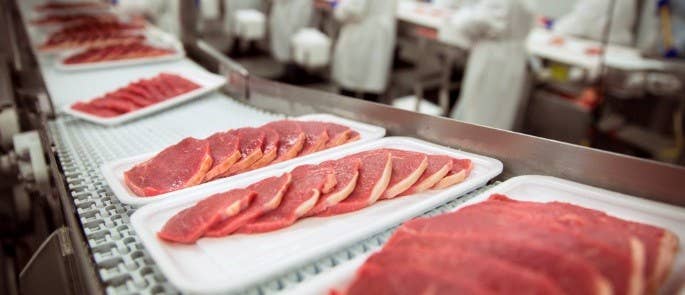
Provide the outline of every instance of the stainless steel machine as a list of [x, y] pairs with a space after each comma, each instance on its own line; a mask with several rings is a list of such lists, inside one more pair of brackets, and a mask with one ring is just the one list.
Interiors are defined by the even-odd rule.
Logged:
[[[178, 292], [165, 278], [131, 229], [129, 219], [134, 209], [119, 202], [105, 183], [98, 167], [106, 161], [157, 149], [184, 136], [199, 134], [216, 119], [230, 120], [236, 126], [316, 112], [324, 112], [385, 127], [390, 135], [410, 136], [440, 144], [497, 158], [504, 163], [504, 172], [490, 186], [512, 177], [527, 174], [549, 175], [644, 198], [685, 207], [685, 168], [625, 156], [511, 132], [467, 124], [444, 118], [434, 117], [328, 93], [285, 85], [251, 76], [249, 72], [208, 45], [195, 33], [196, 9], [192, 1], [182, 1], [183, 43], [188, 59], [177, 62], [180, 67], [202, 67], [226, 76], [229, 82], [225, 88], [200, 100], [170, 110], [162, 114], [117, 127], [99, 127], [61, 114], [60, 110], [79, 90], [109, 79], [121, 79], [127, 75], [135, 75], [135, 71], [121, 70], [92, 73], [62, 73], [51, 67], [49, 58], [33, 55], [26, 25], [27, 10], [34, 1], [0, 0], [0, 31], [0, 109], [2, 149], [0, 164], [2, 199], [11, 199], [17, 219], [41, 220], [44, 241], [26, 263], [13, 271], [19, 280], [6, 279], [8, 290], [19, 290], [25, 294], [54, 293], [74, 294], [123, 293], [174, 293]], [[272, 294], [296, 284], [350, 257], [350, 253], [364, 252], [387, 237], [389, 232], [385, 231], [343, 248], [336, 254], [319, 259], [274, 279], [245, 290], [246, 294]], [[431, 212], [440, 212], [456, 204], [450, 203]], [[465, 200], [478, 191], [458, 200]]]

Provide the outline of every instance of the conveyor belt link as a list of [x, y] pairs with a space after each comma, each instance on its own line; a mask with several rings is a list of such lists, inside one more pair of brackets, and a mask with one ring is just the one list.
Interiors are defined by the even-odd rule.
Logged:
[[[71, 118], [63, 117], [50, 123], [50, 130], [56, 142], [57, 151], [71, 193], [99, 274], [105, 285], [104, 289], [110, 294], [133, 293], [145, 294], [178, 292], [166, 279], [142, 245], [130, 226], [129, 216], [135, 211], [130, 206], [119, 203], [101, 176], [100, 167], [105, 162], [160, 149], [186, 136], [204, 137], [218, 130], [258, 124], [285, 116], [266, 113], [217, 94], [206, 97], [194, 103], [118, 127], [110, 128], [95, 125]], [[389, 231], [371, 238], [343, 251], [245, 291], [244, 294], [272, 294], [303, 281], [356, 256], [379, 247], [390, 235]], [[465, 197], [428, 213], [430, 214], [450, 209], [463, 201]]]

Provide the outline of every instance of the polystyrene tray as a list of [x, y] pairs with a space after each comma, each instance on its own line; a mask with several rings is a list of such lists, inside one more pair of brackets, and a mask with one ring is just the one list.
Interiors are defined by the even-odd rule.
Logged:
[[[225, 77], [213, 74], [205, 71], [195, 70], [174, 71], [169, 71], [169, 73], [180, 75], [186, 79], [190, 80], [197, 84], [201, 85], [201, 88], [188, 92], [138, 110], [123, 114], [119, 116], [108, 118], [99, 117], [71, 109], [72, 104], [67, 105], [63, 108], [63, 112], [75, 117], [98, 124], [109, 126], [121, 124], [133, 120], [138, 119], [156, 112], [163, 110], [199, 97], [217, 89], [226, 83]], [[152, 75], [145, 78], [151, 78], [157, 75]]]
[[[183, 197], [146, 206], [134, 213], [131, 219], [134, 230], [168, 279], [183, 291], [193, 293], [235, 292], [266, 280], [334, 252], [452, 200], [486, 183], [503, 171], [502, 163], [498, 160], [456, 150], [412, 138], [390, 137], [331, 153], [323, 154], [290, 165], [281, 169], [272, 169], [245, 179], [187, 194]], [[155, 235], [171, 216], [212, 194], [235, 188], [241, 188], [262, 179], [281, 174], [303, 164], [314, 164], [359, 152], [380, 148], [394, 148], [436, 154], [444, 154], [458, 158], [467, 158], [473, 161], [474, 167], [471, 174], [464, 182], [443, 190], [436, 190], [380, 202], [361, 210], [337, 216], [309, 218], [297, 222], [292, 226], [270, 233], [247, 235], [236, 235], [220, 238], [203, 238], [193, 245], [180, 245], [161, 241]]]
[[210, 187], [216, 186], [223, 187], [239, 179], [248, 178], [253, 175], [258, 174], [267, 169], [278, 169], [290, 165], [295, 162], [299, 162], [323, 153], [334, 151], [381, 138], [385, 136], [385, 129], [380, 127], [346, 119], [327, 114], [315, 114], [292, 118], [293, 120], [308, 121], [321, 121], [341, 124], [347, 126], [360, 133], [360, 138], [358, 141], [329, 149], [316, 153], [300, 157], [280, 163], [269, 165], [265, 167], [226, 178], [219, 179], [195, 186], [180, 190], [152, 197], [140, 197], [128, 189], [124, 181], [123, 175], [125, 171], [157, 154], [157, 152], [149, 153], [120, 160], [103, 165], [102, 170], [105, 179], [118, 199], [122, 202], [137, 207], [169, 198], [184, 197], [188, 194], [198, 191], [205, 191]]
[[107, 61], [78, 64], [67, 64], [63, 62], [72, 55], [84, 50], [72, 51], [62, 54], [56, 61], [55, 68], [64, 71], [75, 71], [92, 70], [119, 67], [136, 65], [154, 63], [176, 60], [183, 58], [186, 55], [182, 45], [172, 36], [157, 29], [149, 26], [146, 35], [148, 38], [145, 43], [153, 46], [175, 50], [174, 54], [155, 57], [151, 57], [111, 61]]
[[[485, 200], [495, 193], [504, 194], [513, 199], [525, 201], [543, 202], [560, 201], [602, 211], [610, 215], [627, 220], [635, 221], [662, 227], [668, 229], [678, 236], [680, 243], [679, 253], [675, 262], [670, 278], [661, 290], [661, 294], [676, 294], [678, 287], [685, 283], [685, 256], [682, 252], [685, 248], [685, 209], [678, 207], [605, 190], [549, 176], [518, 176], [510, 179], [460, 205], [456, 210]], [[324, 294], [332, 288], [342, 289], [353, 279], [356, 271], [363, 263], [370, 254], [356, 258], [287, 291], [286, 294]]]

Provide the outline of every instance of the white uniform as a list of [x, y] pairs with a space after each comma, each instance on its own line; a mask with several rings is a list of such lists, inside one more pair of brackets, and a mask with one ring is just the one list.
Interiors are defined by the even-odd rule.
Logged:
[[160, 29], [169, 33], [179, 38], [181, 33], [180, 14], [180, 1], [188, 1], [186, 0], [150, 0], [151, 6], [153, 10], [152, 14], [155, 18], [156, 24]]
[[335, 9], [335, 17], [343, 23], [335, 49], [333, 60], [333, 79], [342, 87], [351, 90], [378, 93], [385, 91], [392, 62], [392, 58], [396, 40], [396, 23], [395, 16], [397, 9], [397, 0], [345, 0]]
[[306, 27], [310, 24], [313, 12], [313, 0], [273, 0], [273, 4], [271, 8], [271, 12], [269, 18], [270, 42], [272, 54], [278, 62], [288, 62], [292, 59], [291, 52], [291, 45], [292, 37], [301, 29]]
[[233, 33], [234, 24], [235, 18], [235, 12], [239, 10], [246, 9], [253, 9], [261, 11], [263, 10], [262, 5], [262, 0], [224, 0], [225, 15], [224, 16], [224, 27], [226, 32]]
[[527, 69], [527, 54], [525, 48], [525, 40], [533, 24], [533, 16], [521, 0], [484, 0], [457, 13], [469, 19], [458, 27], [454, 27], [454, 34], [461, 35], [457, 39], [463, 40], [464, 46], [472, 46], [466, 69], [459, 100], [451, 115], [455, 119], [496, 128], [512, 130], [516, 127], [518, 116], [529, 95], [529, 75]]
[[[554, 26], [554, 31], [560, 33], [599, 41], [603, 41], [603, 37], [610, 17], [612, 18], [612, 22], [609, 34], [609, 43], [629, 46], [634, 44], [634, 36], [633, 31], [635, 24], [637, 15], [637, 1], [635, 0], [578, 0], [573, 10], [568, 14], [562, 17]], [[611, 2], [615, 1], [613, 13], [613, 16], [610, 16]]]

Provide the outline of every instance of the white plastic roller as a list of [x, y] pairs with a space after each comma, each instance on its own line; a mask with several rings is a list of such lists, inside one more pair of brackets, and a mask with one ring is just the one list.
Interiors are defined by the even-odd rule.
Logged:
[[292, 42], [294, 58], [295, 63], [306, 68], [313, 68], [327, 66], [330, 60], [331, 39], [320, 31], [312, 28], [306, 28], [301, 30], [293, 36]]
[[260, 40], [264, 38], [266, 31], [266, 22], [265, 15], [261, 12], [254, 9], [243, 9], [235, 12], [235, 23], [234, 32], [237, 37], [241, 39], [250, 41], [255, 40]]

